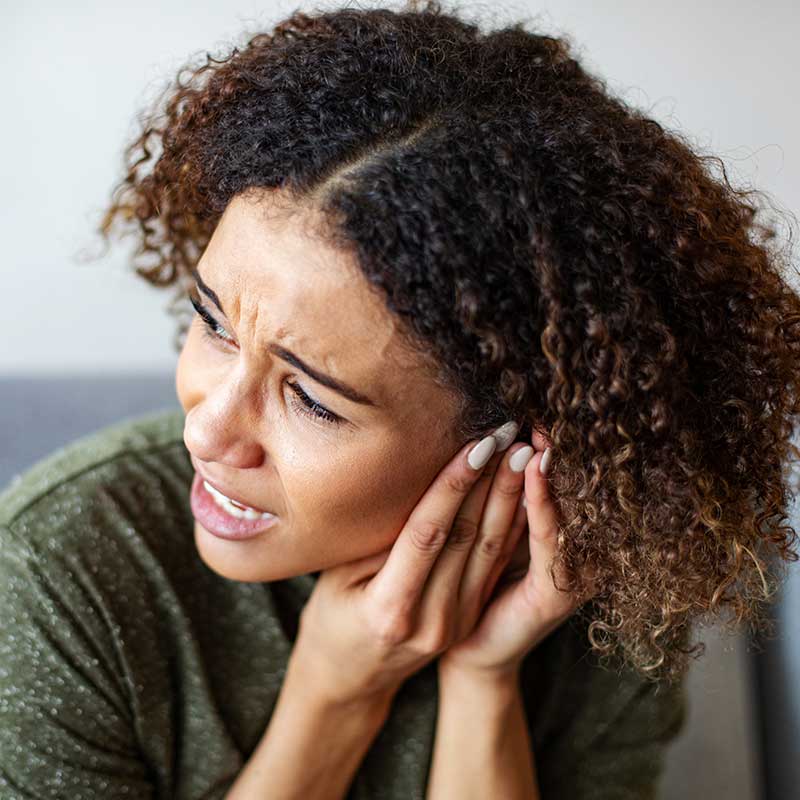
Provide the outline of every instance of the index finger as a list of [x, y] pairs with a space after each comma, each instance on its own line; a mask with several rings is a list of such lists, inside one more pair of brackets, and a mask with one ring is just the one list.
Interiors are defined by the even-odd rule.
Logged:
[[477, 443], [469, 442], [441, 470], [413, 509], [394, 544], [386, 562], [370, 583], [370, 590], [396, 608], [399, 600], [403, 605], [403, 610], [408, 611], [417, 604], [428, 576], [448, 537], [455, 517], [464, 500], [483, 473], [483, 469], [496, 449], [497, 440], [491, 434]]

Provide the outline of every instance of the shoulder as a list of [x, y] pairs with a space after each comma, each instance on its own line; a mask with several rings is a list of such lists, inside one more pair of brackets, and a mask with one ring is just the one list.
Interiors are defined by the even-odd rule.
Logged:
[[111, 601], [127, 586], [138, 585], [140, 592], [168, 567], [168, 561], [177, 562], [184, 556], [193, 529], [188, 498], [193, 469], [183, 442], [183, 412], [178, 408], [123, 420], [74, 441], [32, 465], [0, 492], [0, 560], [5, 568], [23, 569], [31, 581], [45, 579], [63, 591], [98, 591]]
[[[68, 444], [31, 466], [0, 493], [0, 603], [6, 615], [5, 632], [13, 639], [26, 638], [43, 654], [64, 636], [67, 640], [53, 650], [53, 659], [71, 657], [77, 662], [92, 662], [91, 652], [104, 651], [109, 661], [116, 661], [124, 645], [129, 650], [143, 631], [152, 638], [164, 625], [162, 606], [171, 591], [187, 582], [174, 580], [180, 568], [191, 569], [194, 562], [186, 557], [194, 528], [187, 496], [193, 470], [182, 440], [182, 412], [171, 409], [129, 419], [101, 429]], [[16, 659], [11, 647], [6, 651], [0, 643], [1, 657]]]
[[123, 469], [126, 461], [135, 461], [137, 457], [182, 447], [184, 415], [181, 408], [158, 411], [124, 420], [97, 430], [58, 449], [13, 478], [11, 482], [0, 491], [0, 526], [12, 526], [43, 509], [53, 497], [60, 497], [66, 492], [92, 492], [95, 484], [116, 469]]
[[28, 796], [50, 796], [57, 786], [81, 785], [90, 797], [102, 797], [128, 790], [138, 797], [153, 797], [152, 771], [145, 761], [137, 734], [144, 701], [142, 690], [147, 685], [151, 703], [158, 699], [154, 670], [160, 654], [171, 654], [168, 624], [164, 621], [171, 584], [164, 576], [184, 557], [191, 524], [186, 498], [192, 468], [182, 443], [182, 412], [169, 410], [122, 421], [70, 443], [27, 469], [0, 493], [0, 607], [4, 612], [0, 631], [0, 788], [9, 775]]

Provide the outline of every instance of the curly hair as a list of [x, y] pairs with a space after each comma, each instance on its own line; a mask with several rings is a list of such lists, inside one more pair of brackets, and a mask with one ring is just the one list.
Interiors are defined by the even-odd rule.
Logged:
[[[787, 281], [789, 254], [773, 246], [775, 227], [757, 221], [759, 192], [733, 189], [718, 157], [698, 155], [684, 138], [616, 98], [572, 56], [570, 39], [532, 33], [521, 22], [488, 32], [433, 3], [408, 2], [401, 10], [352, 8], [291, 14], [269, 33], [248, 34], [247, 44], [184, 66], [140, 120], [141, 129], [124, 150], [125, 169], [99, 227], [106, 244], [117, 223], [137, 241], [131, 257], [137, 274], [159, 287], [178, 283], [175, 302], [185, 296], [191, 271], [231, 198], [241, 193], [283, 188], [282, 197], [320, 212], [330, 241], [347, 251], [401, 325], [405, 342], [436, 366], [438, 378], [461, 400], [457, 423], [463, 439], [482, 436], [507, 419], [522, 420], [521, 437], [538, 429], [554, 446], [549, 486], [560, 517], [557, 557], [568, 591], [588, 594], [590, 573], [595, 597], [578, 611], [587, 617], [589, 643], [602, 662], [613, 654], [651, 680], [678, 679], [704, 644], [687, 647], [692, 622], [728, 611], [760, 631], [772, 632], [766, 609], [790, 561], [798, 560], [796, 531], [788, 523], [790, 457], [800, 453], [791, 441], [800, 407], [800, 297]], [[721, 164], [723, 176], [714, 178], [706, 162]]]

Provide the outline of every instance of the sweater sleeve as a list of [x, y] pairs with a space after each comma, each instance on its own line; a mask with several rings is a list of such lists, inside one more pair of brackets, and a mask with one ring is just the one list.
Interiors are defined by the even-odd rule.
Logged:
[[114, 625], [91, 583], [71, 573], [64, 558], [36, 553], [8, 527], [0, 528], [0, 774], [0, 795], [7, 800], [51, 799], [78, 800], [150, 800], [155, 793], [137, 743], [129, 697], [115, 647]]

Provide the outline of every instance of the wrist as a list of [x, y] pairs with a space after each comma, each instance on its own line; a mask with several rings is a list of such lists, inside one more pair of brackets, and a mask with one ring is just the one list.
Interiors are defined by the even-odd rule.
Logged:
[[440, 686], [434, 749], [425, 800], [437, 798], [484, 798], [489, 797], [518, 798], [538, 798], [531, 741], [519, 678], [521, 670], [491, 672], [460, 667], [446, 661], [439, 673]]
[[337, 719], [359, 719], [381, 727], [388, 717], [396, 691], [371, 691], [367, 688], [354, 696], [344, 695], [336, 690], [335, 681], [330, 675], [320, 675], [318, 669], [314, 667], [314, 660], [296, 647], [289, 657], [284, 684], [289, 684], [296, 692], [304, 697], [312, 712], [318, 717]]
[[521, 664], [514, 664], [503, 668], [485, 669], [467, 667], [449, 662], [446, 658], [440, 658], [438, 665], [438, 677], [440, 686], [446, 687], [472, 693], [507, 695], [512, 694], [519, 689], [520, 672]]

